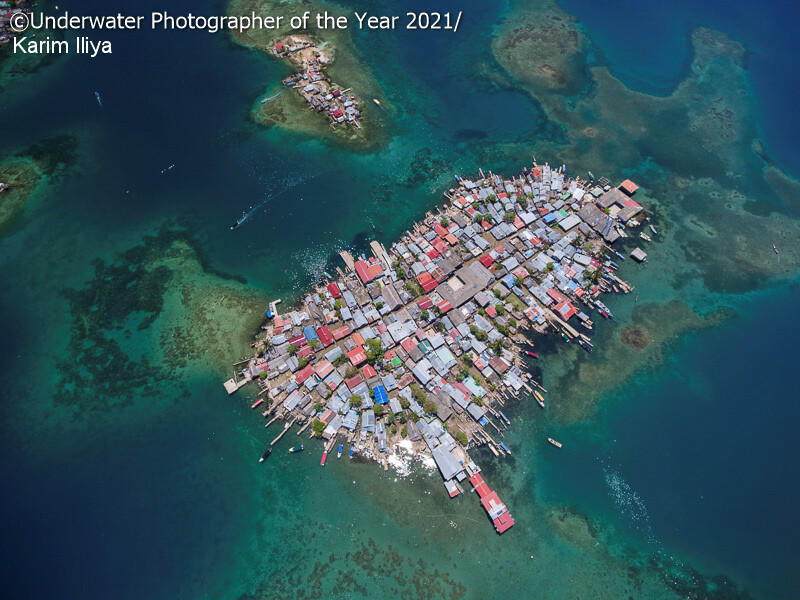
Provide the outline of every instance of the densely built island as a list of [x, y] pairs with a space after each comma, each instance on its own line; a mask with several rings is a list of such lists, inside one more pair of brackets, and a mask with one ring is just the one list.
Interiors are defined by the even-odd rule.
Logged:
[[[278, 315], [278, 301], [271, 303], [267, 323], [253, 345], [256, 355], [235, 365], [237, 372], [224, 384], [229, 394], [254, 381], [260, 390], [252, 408], [262, 407], [267, 427], [279, 420], [284, 426], [262, 457], [295, 425], [323, 441], [321, 465], [337, 445], [337, 455], [362, 456], [403, 471], [413, 459], [439, 468], [449, 497], [459, 496], [469, 483], [500, 534], [515, 524], [499, 495], [490, 489], [468, 451], [484, 445], [497, 457], [511, 453], [501, 439], [510, 422], [503, 411], [506, 402], [532, 398], [544, 409], [546, 390], [525, 371], [525, 355], [535, 359], [533, 335], [551, 332], [591, 353], [592, 313], [614, 320], [613, 312], [599, 299], [603, 293], [629, 293], [633, 288], [616, 275], [617, 261], [626, 258], [610, 246], [649, 218], [633, 197], [638, 187], [628, 179], [615, 188], [605, 179], [568, 178], [563, 169], [535, 163], [510, 180], [491, 173], [472, 180], [456, 177], [457, 186], [444, 193], [447, 201], [388, 249], [373, 240], [370, 257], [341, 253], [345, 268], [340, 268], [290, 312]], [[642, 263], [647, 255], [637, 247], [630, 255]], [[651, 240], [644, 231], [638, 237]]]

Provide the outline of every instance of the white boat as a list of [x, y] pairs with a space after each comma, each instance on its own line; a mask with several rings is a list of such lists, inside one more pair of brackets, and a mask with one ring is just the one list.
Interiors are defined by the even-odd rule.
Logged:
[[649, 224], [649, 227], [654, 235], [656, 235], [658, 233], [654, 226], [651, 224]]
[[650, 242], [651, 240], [651, 239], [648, 235], [643, 232], [640, 232], [640, 237], [646, 241]]

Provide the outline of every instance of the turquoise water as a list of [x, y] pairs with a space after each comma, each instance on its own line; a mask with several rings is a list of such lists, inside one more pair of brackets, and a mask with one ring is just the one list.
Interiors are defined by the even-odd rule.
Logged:
[[[8, 284], [0, 293], [0, 387], [3, 400], [0, 451], [7, 515], [0, 530], [6, 543], [2, 571], [9, 597], [454, 597], [518, 597], [523, 589], [545, 597], [671, 598], [684, 589], [664, 574], [673, 571], [680, 582], [721, 573], [767, 597], [783, 598], [796, 582], [797, 540], [792, 488], [769, 502], [753, 488], [776, 490], [797, 475], [791, 464], [770, 459], [797, 452], [776, 422], [792, 413], [781, 403], [753, 415], [747, 400], [755, 395], [779, 398], [796, 385], [784, 375], [796, 354], [787, 335], [782, 315], [796, 303], [796, 292], [764, 292], [746, 301], [734, 294], [713, 296], [693, 280], [693, 302], [733, 306], [743, 317], [717, 332], [695, 332], [666, 352], [666, 366], [637, 375], [624, 391], [601, 400], [599, 414], [566, 424], [558, 411], [570, 405], [569, 390], [555, 373], [600, 362], [618, 348], [617, 332], [633, 318], [633, 298], [613, 298], [621, 324], [598, 324], [598, 352], [579, 355], [550, 340], [537, 340], [544, 377], [554, 399], [546, 414], [527, 404], [507, 408], [515, 424], [506, 442], [515, 454], [501, 463], [479, 452], [477, 457], [517, 519], [515, 528], [498, 538], [472, 495], [450, 502], [436, 474], [400, 479], [369, 464], [333, 461], [321, 472], [317, 447], [298, 457], [284, 451], [296, 442], [290, 433], [265, 466], [256, 461], [276, 430], [265, 431], [244, 394], [228, 398], [220, 385], [231, 363], [243, 354], [260, 315], [237, 322], [223, 299], [257, 312], [277, 296], [288, 302], [334, 264], [337, 249], [364, 246], [374, 236], [388, 243], [438, 201], [454, 173], [473, 173], [478, 166], [511, 174], [527, 163], [540, 144], [572, 145], [535, 99], [507, 83], [498, 86], [485, 76], [500, 69], [491, 54], [491, 24], [503, 18], [509, 7], [498, 3], [471, 7], [460, 36], [429, 37], [416, 32], [354, 37], [392, 103], [391, 134], [385, 145], [364, 154], [251, 123], [247, 116], [255, 98], [281, 78], [281, 66], [216, 35], [146, 33], [114, 36], [115, 55], [92, 61], [66, 57], [33, 76], [31, 90], [0, 96], [0, 152], [10, 152], [45, 136], [66, 132], [76, 135], [79, 158], [62, 180], [32, 200], [18, 223], [0, 239], [0, 270]], [[646, 52], [615, 47], [575, 8], [616, 74], [635, 87], [654, 80], [647, 92], [665, 93], [684, 73], [686, 25], [663, 36], [684, 52], [654, 67]], [[670, 240], [653, 245], [648, 269], [625, 264], [624, 276], [639, 284], [643, 302], [672, 299], [681, 285], [661, 275], [662, 264], [690, 272], [714, 261], [698, 251], [691, 266], [675, 262]], [[686, 201], [664, 221], [676, 229], [683, 216], [709, 212]], [[789, 135], [766, 144], [782, 164], [781, 144], [797, 144]], [[554, 433], [567, 444], [557, 455], [544, 439]], [[210, 1], [190, 9], [211, 14], [220, 8]], [[245, 212], [252, 214], [235, 233], [228, 226]], [[654, 568], [648, 557], [655, 547], [663, 563]], [[709, 596], [699, 585], [682, 595]], [[193, 299], [179, 304], [170, 287]], [[102, 111], [93, 98], [95, 88], [104, 95]], [[730, 365], [746, 363], [749, 369], [731, 372]], [[164, 8], [151, 1], [139, 11]]]

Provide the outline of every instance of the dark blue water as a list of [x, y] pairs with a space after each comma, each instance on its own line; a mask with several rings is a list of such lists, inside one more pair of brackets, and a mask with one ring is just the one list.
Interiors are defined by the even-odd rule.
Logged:
[[565, 491], [583, 505], [613, 516], [646, 545], [685, 557], [711, 573], [732, 573], [754, 589], [772, 598], [792, 598], [800, 585], [797, 567], [800, 562], [800, 513], [797, 509], [800, 492], [800, 438], [797, 434], [800, 406], [796, 401], [800, 375], [796, 368], [796, 345], [800, 335], [800, 322], [791, 317], [800, 298], [797, 287], [770, 296], [763, 294], [740, 306], [744, 318], [715, 331], [693, 334], [679, 345], [669, 363], [655, 374], [637, 378], [605, 412], [606, 431], [602, 444], [582, 443], [591, 432], [576, 430], [568, 451], [558, 455], [552, 476], [556, 498]]
[[796, 139], [800, 131], [800, 114], [794, 109], [800, 94], [800, 63], [794, 58], [800, 54], [800, 37], [796, 34], [800, 19], [800, 3], [790, 0], [779, 0], [774, 2], [707, 0], [676, 0], [672, 2], [642, 2], [634, 0], [613, 0], [606, 2], [595, 2], [591, 0], [560, 0], [564, 9], [577, 17], [608, 60], [612, 73], [633, 89], [653, 94], [667, 94], [683, 78], [691, 60], [690, 32], [696, 27], [705, 26], [719, 29], [743, 44], [750, 53], [747, 63], [757, 100], [761, 108], [761, 129], [773, 156], [781, 165], [796, 176], [800, 176], [800, 155], [796, 150]]

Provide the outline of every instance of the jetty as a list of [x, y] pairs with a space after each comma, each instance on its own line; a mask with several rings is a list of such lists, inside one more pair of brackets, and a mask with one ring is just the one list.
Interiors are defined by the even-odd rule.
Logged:
[[545, 388], [528, 373], [522, 349], [533, 346], [536, 336], [553, 335], [576, 348], [592, 351], [593, 312], [602, 315], [613, 327], [613, 312], [600, 298], [605, 294], [628, 293], [634, 288], [620, 277], [615, 261], [624, 255], [612, 248], [621, 231], [637, 228], [647, 218], [643, 208], [631, 197], [636, 190], [632, 181], [613, 188], [607, 179], [567, 178], [564, 168], [535, 163], [509, 179], [490, 172], [475, 178], [456, 177], [457, 186], [445, 191], [446, 202], [428, 214], [388, 248], [376, 240], [370, 243], [371, 256], [343, 251], [337, 278], [328, 275], [284, 314], [278, 315], [276, 302], [270, 305], [268, 321], [254, 342], [255, 356], [240, 364], [232, 385], [255, 382], [268, 407], [263, 416], [286, 423], [273, 445], [297, 422], [330, 451], [339, 435], [348, 440], [353, 454], [379, 462], [385, 469], [409, 456], [418, 461], [433, 461], [451, 498], [460, 495], [468, 479], [500, 534], [514, 524], [506, 507], [482, 480], [476, 460], [501, 460], [513, 453], [513, 444], [502, 441], [512, 421], [505, 414], [516, 402], [534, 402], [544, 407]]

